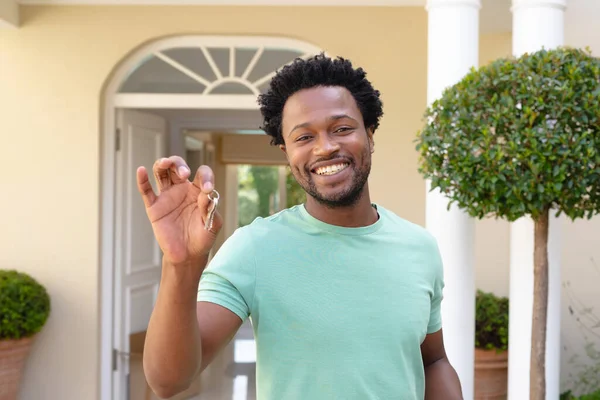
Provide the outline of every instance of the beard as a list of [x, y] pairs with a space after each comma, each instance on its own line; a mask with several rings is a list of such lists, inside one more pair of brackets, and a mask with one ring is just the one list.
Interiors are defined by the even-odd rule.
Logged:
[[[346, 168], [352, 168], [352, 175], [351, 180], [347, 186], [339, 189], [337, 192], [327, 195], [320, 192], [312, 177], [312, 173], [309, 169], [305, 169], [304, 175], [307, 179], [300, 179], [302, 175], [296, 167], [291, 169], [295, 179], [305, 192], [319, 203], [327, 207], [332, 209], [352, 206], [358, 202], [363, 194], [364, 187], [368, 180], [371, 168], [371, 155], [369, 145], [361, 156], [361, 164], [357, 165], [353, 160], [348, 160], [344, 159], [344, 161], [350, 161], [350, 165]], [[327, 161], [338, 158], [333, 156], [332, 158], [318, 160], [321, 161]]]

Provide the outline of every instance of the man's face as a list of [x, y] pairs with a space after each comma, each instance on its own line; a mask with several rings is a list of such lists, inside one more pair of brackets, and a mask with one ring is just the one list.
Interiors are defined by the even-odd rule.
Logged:
[[372, 131], [365, 128], [362, 116], [354, 99], [349, 91], [342, 87], [316, 87], [297, 92], [287, 100], [283, 110], [282, 123], [282, 133], [285, 145], [280, 146], [286, 154], [294, 177], [307, 193], [320, 203], [330, 207], [339, 207], [353, 205], [360, 197], [369, 175], [371, 166], [371, 155], [373, 147]]

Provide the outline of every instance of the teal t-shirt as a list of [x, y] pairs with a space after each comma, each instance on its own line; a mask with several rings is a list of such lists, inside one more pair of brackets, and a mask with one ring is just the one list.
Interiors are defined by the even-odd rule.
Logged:
[[250, 318], [255, 336], [257, 352], [257, 400], [404, 400], [423, 399], [425, 384], [420, 347], [426, 335], [441, 330], [440, 306], [443, 287], [443, 268], [436, 242], [425, 229], [401, 218], [380, 206], [376, 205], [380, 217], [376, 223], [365, 227], [347, 228], [327, 224], [311, 216], [301, 204], [266, 218], [259, 218], [249, 225], [239, 229], [224, 243], [202, 275], [197, 300], [213, 302], [227, 308], [244, 320]]

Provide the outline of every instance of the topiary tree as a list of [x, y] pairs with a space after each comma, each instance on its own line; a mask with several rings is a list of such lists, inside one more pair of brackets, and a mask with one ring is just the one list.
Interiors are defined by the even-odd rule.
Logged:
[[427, 108], [425, 127], [418, 133], [419, 170], [431, 183], [431, 188], [440, 190], [449, 200], [449, 206], [454, 203], [473, 217], [481, 218], [491, 216], [512, 221], [522, 217], [531, 217], [534, 222], [534, 289], [530, 389], [532, 400], [545, 400], [545, 356], [548, 286], [548, 266], [547, 245], [550, 213], [565, 214], [571, 219], [590, 218], [600, 210], [600, 62], [586, 50], [560, 48], [553, 50], [543, 50], [514, 59], [500, 59], [478, 69], [472, 69], [461, 81], [445, 90], [440, 98]]
[[50, 312], [50, 298], [45, 288], [29, 275], [24, 273], [13, 270], [0, 270], [0, 340], [12, 340], [26, 338], [32, 336], [40, 331], [45, 324]]

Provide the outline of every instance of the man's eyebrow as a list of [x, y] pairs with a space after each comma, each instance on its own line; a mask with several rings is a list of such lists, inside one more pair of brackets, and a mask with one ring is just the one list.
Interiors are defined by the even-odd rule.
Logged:
[[331, 120], [337, 120], [346, 118], [350, 119], [354, 121], [356, 121], [355, 119], [346, 114], [340, 114], [338, 115], [334, 115], [329, 118]]
[[311, 124], [308, 122], [304, 122], [306, 123], [299, 124], [293, 127], [289, 133], [288, 136], [292, 134], [295, 130], [307, 127]]
[[[350, 119], [356, 122], [356, 120], [348, 115], [346, 114], [338, 114], [336, 115], [331, 116], [327, 119], [332, 120], [338, 120], [346, 118]], [[297, 125], [292, 128], [288, 135], [291, 135], [295, 130], [303, 128], [310, 126], [310, 122], [306, 122]]]

